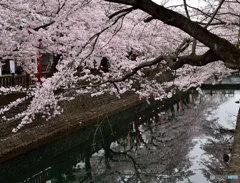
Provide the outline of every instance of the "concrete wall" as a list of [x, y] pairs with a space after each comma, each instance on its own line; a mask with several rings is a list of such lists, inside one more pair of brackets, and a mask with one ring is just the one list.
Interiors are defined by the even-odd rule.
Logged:
[[[106, 137], [104, 143], [105, 144], [111, 142], [112, 139], [118, 137], [118, 134], [122, 134], [126, 129], [130, 123], [147, 111], [151, 111], [158, 104], [149, 105], [145, 103], [141, 103], [136, 106], [129, 108], [114, 115], [102, 118], [100, 118], [92, 124], [88, 126], [83, 127], [78, 130], [61, 137], [60, 136], [55, 140], [49, 143], [31, 150], [15, 158], [13, 158], [5, 162], [0, 163], [0, 182], [6, 182], [10, 181], [13, 182], [26, 179], [21, 176], [22, 172], [29, 172], [29, 176], [33, 175], [33, 174], [44, 170], [52, 164], [58, 162], [64, 152], [64, 156], [65, 155], [72, 152], [74, 149], [78, 151], [80, 155], [70, 158], [69, 165], [64, 165], [71, 167], [71, 165], [82, 159], [89, 156], [89, 155], [102, 147], [102, 134]], [[94, 144], [89, 150], [88, 145], [93, 144], [93, 139], [95, 139]], [[56, 169], [62, 167], [52, 167], [52, 171], [56, 171]], [[98, 124], [101, 130], [96, 131]], [[105, 101], [106, 97], [103, 97], [102, 100]], [[102, 105], [105, 102], [101, 102]], [[42, 161], [46, 163], [41, 163]]]
[[[78, 97], [73, 101], [63, 103], [65, 113], [55, 118], [48, 122], [38, 121], [25, 127], [17, 133], [5, 133], [8, 129], [2, 129], [2, 132], [6, 134], [0, 138], [0, 182], [6, 182], [10, 177], [14, 179], [10, 181], [25, 179], [21, 175], [21, 171], [29, 171], [29, 176], [31, 176], [35, 171], [36, 173], [44, 170], [54, 162], [58, 161], [61, 154], [70, 152], [74, 149], [78, 149], [81, 155], [70, 160], [74, 162], [89, 155], [89, 153], [102, 147], [102, 132], [107, 138], [104, 143], [109, 142], [128, 126], [131, 122], [158, 107], [171, 105], [177, 101], [186, 94], [181, 93], [173, 97], [172, 99], [161, 102], [151, 101], [151, 105], [149, 105], [144, 101], [140, 101], [137, 96], [131, 93], [127, 94], [123, 95], [121, 99], [106, 94], [99, 97], [90, 97], [90, 95], [82, 95]], [[93, 138], [95, 139], [94, 149], [86, 149], [93, 142]], [[10, 95], [6, 102], [14, 99], [15, 95]], [[97, 132], [95, 138], [94, 135], [99, 126], [101, 129], [101, 133]], [[41, 163], [40, 159], [47, 163]]]

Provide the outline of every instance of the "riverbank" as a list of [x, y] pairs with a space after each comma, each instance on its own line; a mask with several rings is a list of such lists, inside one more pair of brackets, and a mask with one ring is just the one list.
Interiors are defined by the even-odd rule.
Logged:
[[240, 110], [239, 108], [237, 119], [236, 125], [236, 129], [234, 134], [234, 138], [232, 147], [232, 151], [231, 156], [230, 163], [227, 176], [232, 175], [237, 175], [238, 177], [238, 179], [229, 179], [228, 178], [227, 183], [240, 183]]
[[[83, 129], [98, 123], [113, 116], [117, 116], [115, 120], [124, 120], [127, 116], [128, 118], [137, 114], [138, 116], [141, 111], [147, 110], [144, 108], [140, 107], [138, 111], [134, 111], [125, 116], [117, 115], [126, 110], [140, 105], [143, 106], [148, 106], [146, 100], [140, 100], [138, 95], [130, 92], [122, 95], [120, 99], [115, 96], [107, 94], [100, 96], [96, 97], [92, 97], [88, 94], [79, 96], [74, 100], [65, 102], [61, 104], [64, 109], [64, 113], [48, 121], [44, 121], [41, 117], [33, 123], [25, 126], [15, 133], [11, 132], [13, 128], [17, 126], [17, 124], [12, 124], [10, 125], [1, 123], [0, 128], [1, 128], [0, 141], [0, 164], [20, 155], [26, 153], [43, 145], [51, 142], [78, 130]], [[161, 105], [167, 105], [176, 100], [180, 97], [187, 94], [181, 92], [176, 95], [171, 98], [172, 99], [167, 99], [161, 102]], [[150, 105], [159, 105], [159, 101], [152, 100]]]
[[[15, 150], [19, 153], [24, 155], [13, 158], [9, 158], [13, 160], [0, 163], [1, 170], [0, 174], [6, 176], [1, 178], [0, 182], [16, 182], [14, 181], [6, 181], [9, 177], [13, 177], [17, 180], [23, 180], [36, 174], [36, 172], [40, 172], [47, 167], [52, 167], [51, 163], [43, 166], [38, 163], [46, 158], [46, 163], [53, 159], [57, 162], [56, 156], [62, 156], [60, 153], [71, 147], [75, 148], [79, 141], [89, 144], [91, 144], [95, 130], [101, 126], [101, 134], [95, 139], [101, 139], [106, 127], [113, 129], [115, 124], [118, 124], [117, 130], [123, 127], [125, 123], [134, 121], [144, 114], [149, 110], [151, 114], [156, 109], [161, 108], [168, 111], [167, 105], [172, 107], [171, 103], [175, 104], [181, 100], [186, 99], [181, 93], [168, 100], [161, 102], [157, 102], [151, 101], [151, 105], [147, 105], [145, 101], [139, 101], [137, 96], [133, 94], [129, 93], [120, 99], [110, 95], [101, 96], [97, 98], [93, 98], [87, 95], [79, 97], [74, 101], [64, 103], [66, 112], [63, 116], [53, 119], [56, 121], [48, 122], [48, 128], [45, 123], [35, 123], [35, 128], [31, 127], [31, 131], [27, 128], [20, 130], [26, 131], [25, 136], [28, 140], [31, 136], [35, 137], [34, 141], [30, 144]], [[233, 102], [240, 97], [238, 94], [235, 98], [229, 97], [232, 100], [228, 102], [234, 105], [236, 107], [227, 107], [234, 111], [234, 118], [233, 123], [236, 123], [236, 116], [238, 112], [238, 105]], [[24, 172], [23, 167], [29, 172], [27, 168], [32, 169], [34, 166], [34, 171], [26, 176], [22, 179], [18, 177], [22, 173], [17, 174], [20, 169]], [[196, 116], [191, 112], [184, 111], [190, 115], [188, 118], [190, 122], [192, 117], [196, 123]], [[38, 139], [42, 132], [42, 135], [46, 143], [39, 145], [39, 142], [43, 141], [43, 139]], [[110, 111], [120, 108], [120, 112], [114, 113], [111, 115]], [[203, 108], [198, 108], [198, 111], [202, 111], [209, 105], [203, 104]], [[131, 102], [132, 104], [135, 100], [137, 101], [136, 105], [132, 107], [128, 107]], [[191, 122], [187, 127], [196, 127], [196, 125]], [[230, 120], [228, 114], [222, 121]], [[64, 134], [56, 128], [59, 128], [65, 129]], [[85, 146], [81, 145], [76, 148], [83, 150]], [[30, 148], [27, 153], [23, 154], [24, 150]], [[109, 134], [115, 134], [115, 132], [109, 130]], [[53, 138], [52, 139], [47, 135], [52, 133]], [[91, 119], [95, 117], [96, 119], [91, 124]], [[18, 172], [15, 175], [13, 172], [13, 168]], [[13, 135], [15, 139], [15, 133], [11, 133], [8, 135]], [[100, 147], [97, 142], [94, 147]], [[222, 159], [222, 155], [220, 152], [220, 162]], [[215, 147], [213, 152], [218, 152]], [[58, 149], [56, 146], [51, 144], [58, 144]], [[183, 134], [186, 134], [184, 127]], [[40, 147], [33, 147], [37, 144]], [[125, 105], [125, 109], [120, 107]], [[98, 114], [100, 118], [96, 118]], [[69, 140], [69, 136], [73, 137]], [[179, 98], [177, 100], [173, 98]], [[199, 114], [197, 111], [197, 117]], [[104, 143], [110, 139], [107, 139]], [[171, 147], [175, 147], [172, 144]], [[213, 176], [216, 173], [212, 173]], [[53, 131], [50, 130], [51, 127]], [[91, 147], [91, 149], [96, 149]]]
[[[105, 94], [97, 97], [93, 97], [89, 94], [86, 94], [79, 96], [72, 101], [67, 101], [60, 104], [64, 108], [64, 113], [48, 121], [46, 121], [40, 114], [34, 122], [21, 128], [18, 132], [14, 133], [12, 131], [18, 124], [16, 121], [12, 122], [1, 122], [0, 125], [0, 164], [34, 149], [42, 145], [46, 144], [80, 129], [83, 129], [113, 115], [120, 113], [120, 112], [146, 102], [146, 100], [139, 100], [139, 96], [133, 92], [128, 92], [123, 94], [120, 99], [113, 95]], [[6, 105], [20, 97], [25, 97], [24, 93], [15, 93], [7, 95], [0, 95], [0, 107]], [[25, 101], [27, 102], [14, 108], [10, 111], [5, 112], [5, 115], [10, 118], [27, 108], [29, 101]], [[165, 73], [165, 75], [158, 79], [160, 83], [171, 80], [173, 77], [171, 71]]]
[[[44, 180], [52, 180], [57, 177], [60, 170], [67, 169], [76, 172], [70, 168], [78, 162], [83, 161], [94, 153], [116, 140], [124, 134], [124, 137], [130, 131], [134, 140], [136, 137], [134, 130], [133, 123], [144, 123], [145, 120], [150, 122], [154, 115], [156, 120], [160, 119], [158, 115], [160, 111], [169, 111], [173, 105], [180, 102], [181, 106], [183, 105], [184, 101], [189, 101], [189, 95], [193, 92], [188, 92], [186, 93], [180, 93], [172, 98], [162, 101], [151, 101], [150, 105], [143, 101], [135, 106], [122, 110], [116, 114], [108, 115], [98, 119], [91, 125], [86, 124], [86, 126], [77, 130], [78, 126], [74, 129], [75, 131], [63, 136], [55, 134], [58, 138], [54, 140], [29, 151], [8, 161], [0, 163], [0, 182], [23, 182], [28, 181], [33, 182], [41, 180], [43, 172], [48, 175]], [[132, 103], [134, 99], [129, 95], [114, 101], [107, 103], [114, 103], [119, 105]], [[95, 101], [100, 104], [104, 103], [103, 100], [107, 98], [107, 95], [105, 97]], [[70, 159], [65, 162], [65, 156]], [[87, 109], [91, 114], [94, 114], [93, 110], [91, 112]], [[102, 112], [106, 114], [110, 114], [106, 111]], [[185, 132], [185, 127], [181, 129]], [[132, 99], [127, 101], [123, 99]], [[112, 104], [108, 106], [117, 106]], [[76, 108], [74, 112], [76, 114], [77, 110]], [[90, 104], [95, 100], [91, 100]], [[177, 135], [182, 135], [182, 132]], [[84, 106], [87, 108], [90, 106]], [[61, 121], [57, 122], [61, 124]], [[48, 134], [48, 131], [44, 132]], [[85, 101], [87, 101], [86, 97]], [[141, 116], [141, 120], [139, 120]]]
[[144, 102], [143, 100], [139, 100], [138, 96], [133, 94], [128, 95], [124, 95], [121, 99], [111, 96], [106, 96], [102, 98], [93, 99], [89, 96], [82, 96], [74, 101], [63, 104], [65, 111], [66, 112], [62, 115], [54, 118], [47, 122], [37, 122], [27, 125], [16, 133], [10, 132], [11, 128], [5, 129], [5, 135], [0, 138], [0, 163], [4, 162], [15, 157], [25, 153], [44, 144], [48, 143], [64, 136], [75, 131], [93, 124], [105, 118], [118, 113], [124, 110], [137, 105]]

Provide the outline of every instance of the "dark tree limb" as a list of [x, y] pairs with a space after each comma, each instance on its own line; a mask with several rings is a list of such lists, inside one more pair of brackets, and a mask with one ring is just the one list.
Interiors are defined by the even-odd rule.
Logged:
[[188, 18], [189, 20], [190, 18], [190, 17], [187, 6], [186, 0], [183, 0], [184, 4], [184, 7], [186, 14]]
[[194, 66], [203, 66], [209, 63], [220, 60], [220, 58], [211, 50], [209, 50], [202, 55], [194, 55], [184, 56], [178, 57], [177, 63], [170, 60], [168, 63], [168, 66], [173, 70], [180, 68], [185, 64], [188, 64]]
[[110, 19], [111, 19], [116, 16], [123, 13], [129, 13], [135, 9], [137, 8], [130, 7], [130, 8], [123, 9], [113, 13], [114, 14], [112, 14], [108, 16], [109, 18]]
[[155, 19], [154, 17], [148, 17], [143, 21], [146, 23], [147, 23]]
[[240, 68], [240, 49], [238, 48], [228, 41], [212, 33], [203, 27], [196, 23], [190, 20], [186, 17], [178, 13], [168, 9], [153, 2], [149, 0], [105, 0], [105, 1], [117, 3], [122, 4], [130, 5], [136, 8], [140, 9], [144, 11], [156, 19], [160, 20], [165, 23], [180, 29], [201, 42], [212, 50], [213, 53], [219, 57], [219, 60], [222, 60], [226, 66], [233, 69]]
[[51, 25], [55, 23], [55, 21], [52, 21], [48, 23], [35, 28], [32, 29], [35, 31], [37, 31], [42, 28], [43, 29], [44, 29]]

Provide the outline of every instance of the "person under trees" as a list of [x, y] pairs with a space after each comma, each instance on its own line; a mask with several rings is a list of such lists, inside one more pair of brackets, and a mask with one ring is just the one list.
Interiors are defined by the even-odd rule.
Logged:
[[49, 77], [51, 77], [55, 72], [59, 71], [57, 69], [57, 65], [61, 59], [61, 54], [57, 54], [56, 56], [53, 56], [53, 60], [52, 65], [50, 62], [49, 65], [49, 71], [48, 69]]
[[18, 67], [17, 65], [16, 74], [18, 75], [22, 75], [23, 71], [23, 69], [21, 65], [19, 65]]
[[[62, 1], [56, 0], [43, 1], [43, 2], [27, 0], [23, 1], [13, 0], [11, 1], [1, 1], [0, 6], [0, 39], [1, 45], [0, 58], [14, 60], [18, 57], [24, 56], [24, 60], [30, 60], [36, 57], [37, 40], [41, 38], [46, 51], [55, 55], [61, 55], [61, 63], [57, 58], [53, 63], [53, 67], [56, 71], [51, 78], [45, 79], [42, 84], [28, 90], [28, 97], [32, 100], [27, 109], [16, 115], [14, 119], [22, 121], [14, 131], [16, 131], [26, 124], [34, 121], [37, 113], [42, 113], [48, 119], [63, 112], [59, 105], [59, 101], [72, 99], [73, 93], [80, 95], [84, 93], [100, 94], [109, 92], [119, 95], [129, 91], [134, 91], [141, 98], [148, 98], [153, 97], [159, 100], [171, 96], [178, 90], [186, 90], [192, 87], [198, 87], [207, 79], [215, 74], [220, 79], [240, 69], [240, 49], [236, 46], [239, 42], [240, 17], [239, 12], [240, 4], [238, 0], [227, 1], [223, 0], [212, 0], [208, 1], [200, 0], [194, 4], [189, 4], [189, 1], [183, 0], [178, 2], [170, 0], [166, 1], [138, 0], [69, 0]], [[73, 75], [79, 67], [89, 60], [91, 55], [102, 55], [106, 55], [111, 61], [111, 75], [103, 73], [100, 84], [97, 76], [91, 75], [87, 69], [83, 69], [83, 74], [77, 77]], [[132, 62], [125, 56], [131, 47], [138, 49], [142, 54], [138, 58], [138, 62]], [[0, 109], [0, 114], [3, 120], [9, 120], [4, 114], [5, 110], [10, 110], [13, 105], [7, 105]], [[16, 90], [26, 92], [23, 88], [16, 89], [0, 89], [0, 93], [10, 93]], [[21, 35], [21, 44], [15, 41], [16, 35]], [[15, 101], [15, 105], [19, 105], [25, 98]], [[169, 71], [173, 72], [176, 77], [168, 77]], [[90, 85], [81, 85], [82, 81], [89, 81]], [[64, 88], [60, 94], [53, 91]], [[23, 64], [33, 67], [31, 62]], [[135, 82], [142, 83], [136, 86]], [[167, 67], [160, 67], [162, 65]]]
[[100, 68], [104, 73], [109, 72], [109, 66], [110, 68], [109, 61], [106, 57], [103, 57], [101, 60], [100, 64]]

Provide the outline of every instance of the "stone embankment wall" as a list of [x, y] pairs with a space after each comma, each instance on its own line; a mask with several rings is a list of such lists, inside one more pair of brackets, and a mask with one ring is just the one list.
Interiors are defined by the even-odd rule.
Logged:
[[231, 155], [229, 168], [228, 171], [227, 176], [232, 175], [237, 175], [238, 177], [238, 179], [229, 179], [228, 178], [227, 183], [240, 183], [240, 108], [237, 116], [236, 129], [234, 135], [234, 139], [232, 147], [232, 151]]
[[[44, 171], [47, 167], [51, 167], [50, 173], [54, 178], [54, 171], [57, 175], [60, 169], [65, 170], [68, 168], [71, 169], [73, 165], [74, 165], [85, 158], [90, 156], [92, 153], [97, 151], [107, 145], [115, 139], [117, 139], [123, 134], [128, 132], [128, 130], [133, 128], [131, 123], [137, 119], [141, 116], [146, 115], [147, 112], [151, 114], [153, 109], [160, 105], [159, 102], [157, 102], [150, 105], [143, 103], [120, 112], [115, 115], [110, 116], [95, 122], [93, 125], [87, 126], [58, 139], [32, 150], [25, 154], [12, 159], [6, 162], [0, 163], [0, 182], [23, 182], [31, 177], [31, 181], [30, 179], [29, 182], [36, 182], [32, 180], [32, 175], [35, 175], [40, 172]], [[69, 158], [67, 161], [59, 162], [62, 157], [67, 157], [69, 154]], [[72, 152], [77, 152], [74, 156]]]
[[[162, 109], [164, 104], [165, 107], [170, 106], [186, 96], [186, 93], [180, 93], [169, 99], [160, 102], [158, 101], [151, 101], [151, 105], [149, 105], [144, 101], [140, 101], [137, 96], [132, 93], [128, 93], [120, 99], [110, 95], [104, 95], [100, 97], [92, 98], [88, 95], [83, 95], [78, 97], [73, 101], [64, 103], [65, 113], [49, 122], [36, 122], [20, 130], [17, 134], [13, 133], [9, 133], [9, 136], [4, 136], [1, 140], [0, 148], [1, 146], [0, 178], [0, 182], [19, 182], [19, 180], [27, 180], [22, 175], [24, 171], [24, 176], [31, 176], [46, 169], [46, 167], [51, 167], [51, 171], [57, 171], [60, 167], [57, 166], [53, 167], [52, 165], [58, 164], [59, 158], [69, 153], [71, 155], [70, 159], [63, 168], [70, 167], [97, 150], [108, 144], [114, 139], [116, 139], [125, 132], [132, 128], [131, 122], [153, 112], [156, 108]], [[78, 155], [72, 157], [72, 150], [77, 148]]]
[[[144, 102], [139, 100], [138, 96], [131, 93], [129, 93], [125, 95], [124, 94], [120, 100], [114, 96], [110, 95], [103, 95], [99, 97], [93, 97], [93, 98], [89, 95], [82, 95], [76, 98], [75, 100], [62, 103], [64, 110], [63, 114], [54, 118], [47, 122], [39, 116], [35, 122], [24, 127], [16, 133], [11, 132], [12, 128], [17, 126], [17, 122], [5, 122], [1, 121], [0, 126], [1, 133], [0, 136], [1, 143], [0, 144], [0, 163], [22, 154], [42, 145], [50, 142], [60, 137], [68, 134], [80, 129], [109, 117], [120, 112], [124, 110], [132, 107]], [[15, 109], [8, 114], [13, 115], [27, 106], [23, 105]], [[20, 95], [6, 96], [5, 100], [8, 97], [12, 99]], [[5, 102], [9, 102], [9, 101], [0, 100], [1, 106]]]
[[[11, 133], [12, 129], [18, 125], [20, 121], [12, 121], [4, 122], [1, 115], [0, 118], [0, 131], [1, 129], [0, 138], [0, 163], [22, 154], [42, 145], [57, 139], [62, 136], [66, 135], [86, 126], [96, 123], [96, 122], [113, 115], [137, 105], [143, 103], [135, 93], [128, 92], [119, 99], [114, 96], [106, 94], [98, 97], [92, 97], [88, 94], [79, 96], [74, 100], [65, 102], [61, 104], [64, 109], [64, 113], [63, 114], [52, 119], [47, 122], [45, 122], [41, 115], [38, 116], [35, 122], [25, 126], [16, 133]], [[0, 95], [0, 107], [5, 105], [15, 100], [20, 97], [24, 97], [25, 93], [13, 93], [15, 94], [4, 95]], [[174, 79], [171, 71], [167, 71], [160, 77], [155, 77], [154, 70], [146, 71], [146, 74], [149, 78], [154, 77], [160, 83]], [[20, 111], [24, 110], [29, 104], [30, 100], [27, 100], [26, 102], [14, 108], [10, 111], [5, 113], [4, 115], [12, 117]]]
[[[58, 139], [50, 141], [49, 138], [46, 138], [46, 143], [43, 145], [33, 149], [24, 154], [6, 161], [0, 163], [0, 182], [17, 182], [25, 180], [33, 175], [43, 171], [48, 167], [51, 167], [52, 174], [62, 168], [67, 168], [71, 169], [73, 165], [82, 160], [103, 147], [103, 145], [109, 144], [113, 139], [118, 139], [118, 137], [128, 130], [130, 123], [147, 111], [151, 111], [158, 104], [152, 105], [146, 105], [146, 103], [141, 103], [136, 106], [128, 108], [128, 109], [120, 112], [115, 115], [107, 116], [98, 119], [91, 125], [86, 121], [87, 124], [81, 127], [77, 130], [78, 127], [68, 130], [69, 134], [63, 136], [62, 133], [52, 134]], [[69, 160], [63, 165], [59, 166], [59, 160], [62, 156], [66, 156], [66, 154], [69, 154]], [[72, 156], [72, 151], [76, 151], [76, 148], [78, 153], [76, 156]], [[37, 141], [36, 144], [28, 144], [31, 148], [38, 144], [40, 144]], [[33, 129], [33, 133], [40, 133], [37, 130]], [[27, 145], [26, 147], [19, 147], [26, 150], [25, 148], [30, 149]], [[31, 180], [28, 182], [36, 182]], [[38, 140], [41, 141], [40, 136]], [[57, 121], [60, 123], [62, 121]], [[54, 124], [57, 126], [59, 124]], [[47, 133], [49, 131], [44, 131]]]

